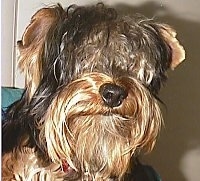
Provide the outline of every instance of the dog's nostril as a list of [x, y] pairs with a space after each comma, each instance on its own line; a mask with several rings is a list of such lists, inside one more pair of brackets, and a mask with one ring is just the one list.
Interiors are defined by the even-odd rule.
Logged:
[[101, 85], [99, 91], [100, 94], [105, 104], [110, 107], [117, 107], [121, 105], [123, 101], [127, 96], [128, 94], [126, 90], [122, 87], [115, 84], [110, 83], [106, 83], [106, 84]]

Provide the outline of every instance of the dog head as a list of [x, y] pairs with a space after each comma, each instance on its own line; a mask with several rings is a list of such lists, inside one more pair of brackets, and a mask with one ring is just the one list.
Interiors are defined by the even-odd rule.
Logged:
[[[148, 151], [152, 149], [161, 125], [162, 117], [156, 98], [163, 82], [167, 79], [166, 72], [169, 68], [174, 69], [185, 57], [184, 49], [177, 40], [175, 31], [168, 25], [155, 22], [146, 18], [137, 16], [133, 17], [120, 17], [114, 9], [107, 8], [102, 4], [90, 7], [82, 7], [70, 6], [66, 11], [59, 6], [41, 9], [34, 15], [30, 24], [27, 28], [19, 45], [21, 54], [20, 63], [21, 70], [25, 72], [27, 92], [31, 103], [35, 103], [30, 115], [36, 115], [33, 126], [38, 132], [37, 142], [42, 145], [52, 161], [60, 164], [64, 159], [75, 171], [80, 172], [82, 178], [105, 179], [112, 177], [122, 177], [129, 167], [131, 157], [138, 154], [142, 150]], [[46, 108], [41, 109], [42, 105]]]

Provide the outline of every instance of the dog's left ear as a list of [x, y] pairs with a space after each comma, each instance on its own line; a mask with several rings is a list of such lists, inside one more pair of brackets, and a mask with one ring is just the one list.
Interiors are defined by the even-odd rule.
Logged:
[[185, 51], [182, 45], [181, 45], [176, 37], [177, 34], [175, 30], [169, 26], [168, 25], [164, 25], [163, 27], [162, 25], [161, 32], [165, 40], [170, 47], [172, 51], [172, 56], [170, 67], [172, 70], [178, 66], [185, 58]]

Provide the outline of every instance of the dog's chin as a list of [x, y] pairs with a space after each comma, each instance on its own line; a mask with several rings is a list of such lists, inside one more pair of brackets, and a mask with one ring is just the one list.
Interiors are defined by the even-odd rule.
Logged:
[[123, 175], [129, 166], [130, 160], [132, 154], [136, 148], [133, 142], [132, 137], [133, 131], [131, 128], [135, 125], [130, 121], [126, 120], [126, 123], [120, 119], [119, 115], [96, 115], [92, 116], [84, 116], [74, 119], [69, 126], [74, 137], [75, 144], [73, 148], [78, 163], [81, 170], [85, 170], [87, 172], [92, 176], [94, 172], [96, 177], [100, 177], [105, 178], [109, 176], [115, 176], [119, 177]]
[[47, 146], [47, 151], [52, 161], [58, 163], [62, 160], [66, 160], [72, 169], [84, 176], [83, 173], [90, 177], [107, 179], [106, 178], [111, 176], [122, 177], [129, 167], [130, 160], [133, 155], [137, 155], [139, 151], [145, 148], [151, 150], [155, 141], [159, 128], [157, 127], [159, 124], [157, 119], [155, 119], [151, 122], [142, 123], [141, 120], [124, 118], [119, 115], [113, 114], [107, 115], [90, 115], [77, 117], [69, 119], [69, 120], [61, 125], [48, 122], [45, 127], [45, 135]]

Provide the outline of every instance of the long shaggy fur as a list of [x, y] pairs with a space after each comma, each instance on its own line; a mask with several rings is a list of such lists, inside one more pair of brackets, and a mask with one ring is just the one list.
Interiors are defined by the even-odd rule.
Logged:
[[[93, 180], [97, 181], [106, 180], [132, 180], [125, 175], [130, 172], [131, 160], [144, 151], [151, 151], [154, 145], [161, 126], [162, 118], [157, 99], [161, 86], [167, 78], [166, 71], [170, 68], [174, 69], [184, 58], [184, 50], [177, 40], [175, 31], [168, 25], [154, 22], [141, 16], [129, 17], [120, 17], [114, 9], [105, 7], [101, 2], [95, 6], [81, 7], [71, 6], [65, 10], [59, 5], [41, 9], [34, 15], [23, 35], [22, 40], [18, 42], [20, 55], [19, 60], [19, 67], [25, 75], [25, 90], [22, 99], [13, 104], [8, 110], [6, 120], [3, 124], [3, 180], [41, 180]], [[106, 84], [117, 85], [127, 92], [127, 96], [120, 105], [113, 107], [107, 106], [102, 98], [100, 87]]]
[[161, 115], [156, 99], [146, 91], [142, 85], [138, 84], [138, 81], [121, 77], [120, 80], [116, 80], [115, 83], [126, 86], [129, 90], [129, 95], [122, 105], [116, 108], [112, 109], [105, 107], [98, 91], [102, 82], [109, 82], [113, 80], [103, 74], [95, 73], [91, 74], [85, 75], [81, 78], [62, 88], [51, 104], [44, 118], [43, 126], [41, 127], [40, 136], [43, 145], [47, 144], [46, 150], [53, 161], [59, 163], [59, 160], [66, 159], [70, 166], [76, 170], [84, 170], [94, 177], [95, 179], [100, 178], [106, 179], [110, 175], [116, 175], [123, 176], [129, 165], [131, 156], [137, 153], [142, 148], [146, 148], [151, 150], [160, 127]]

